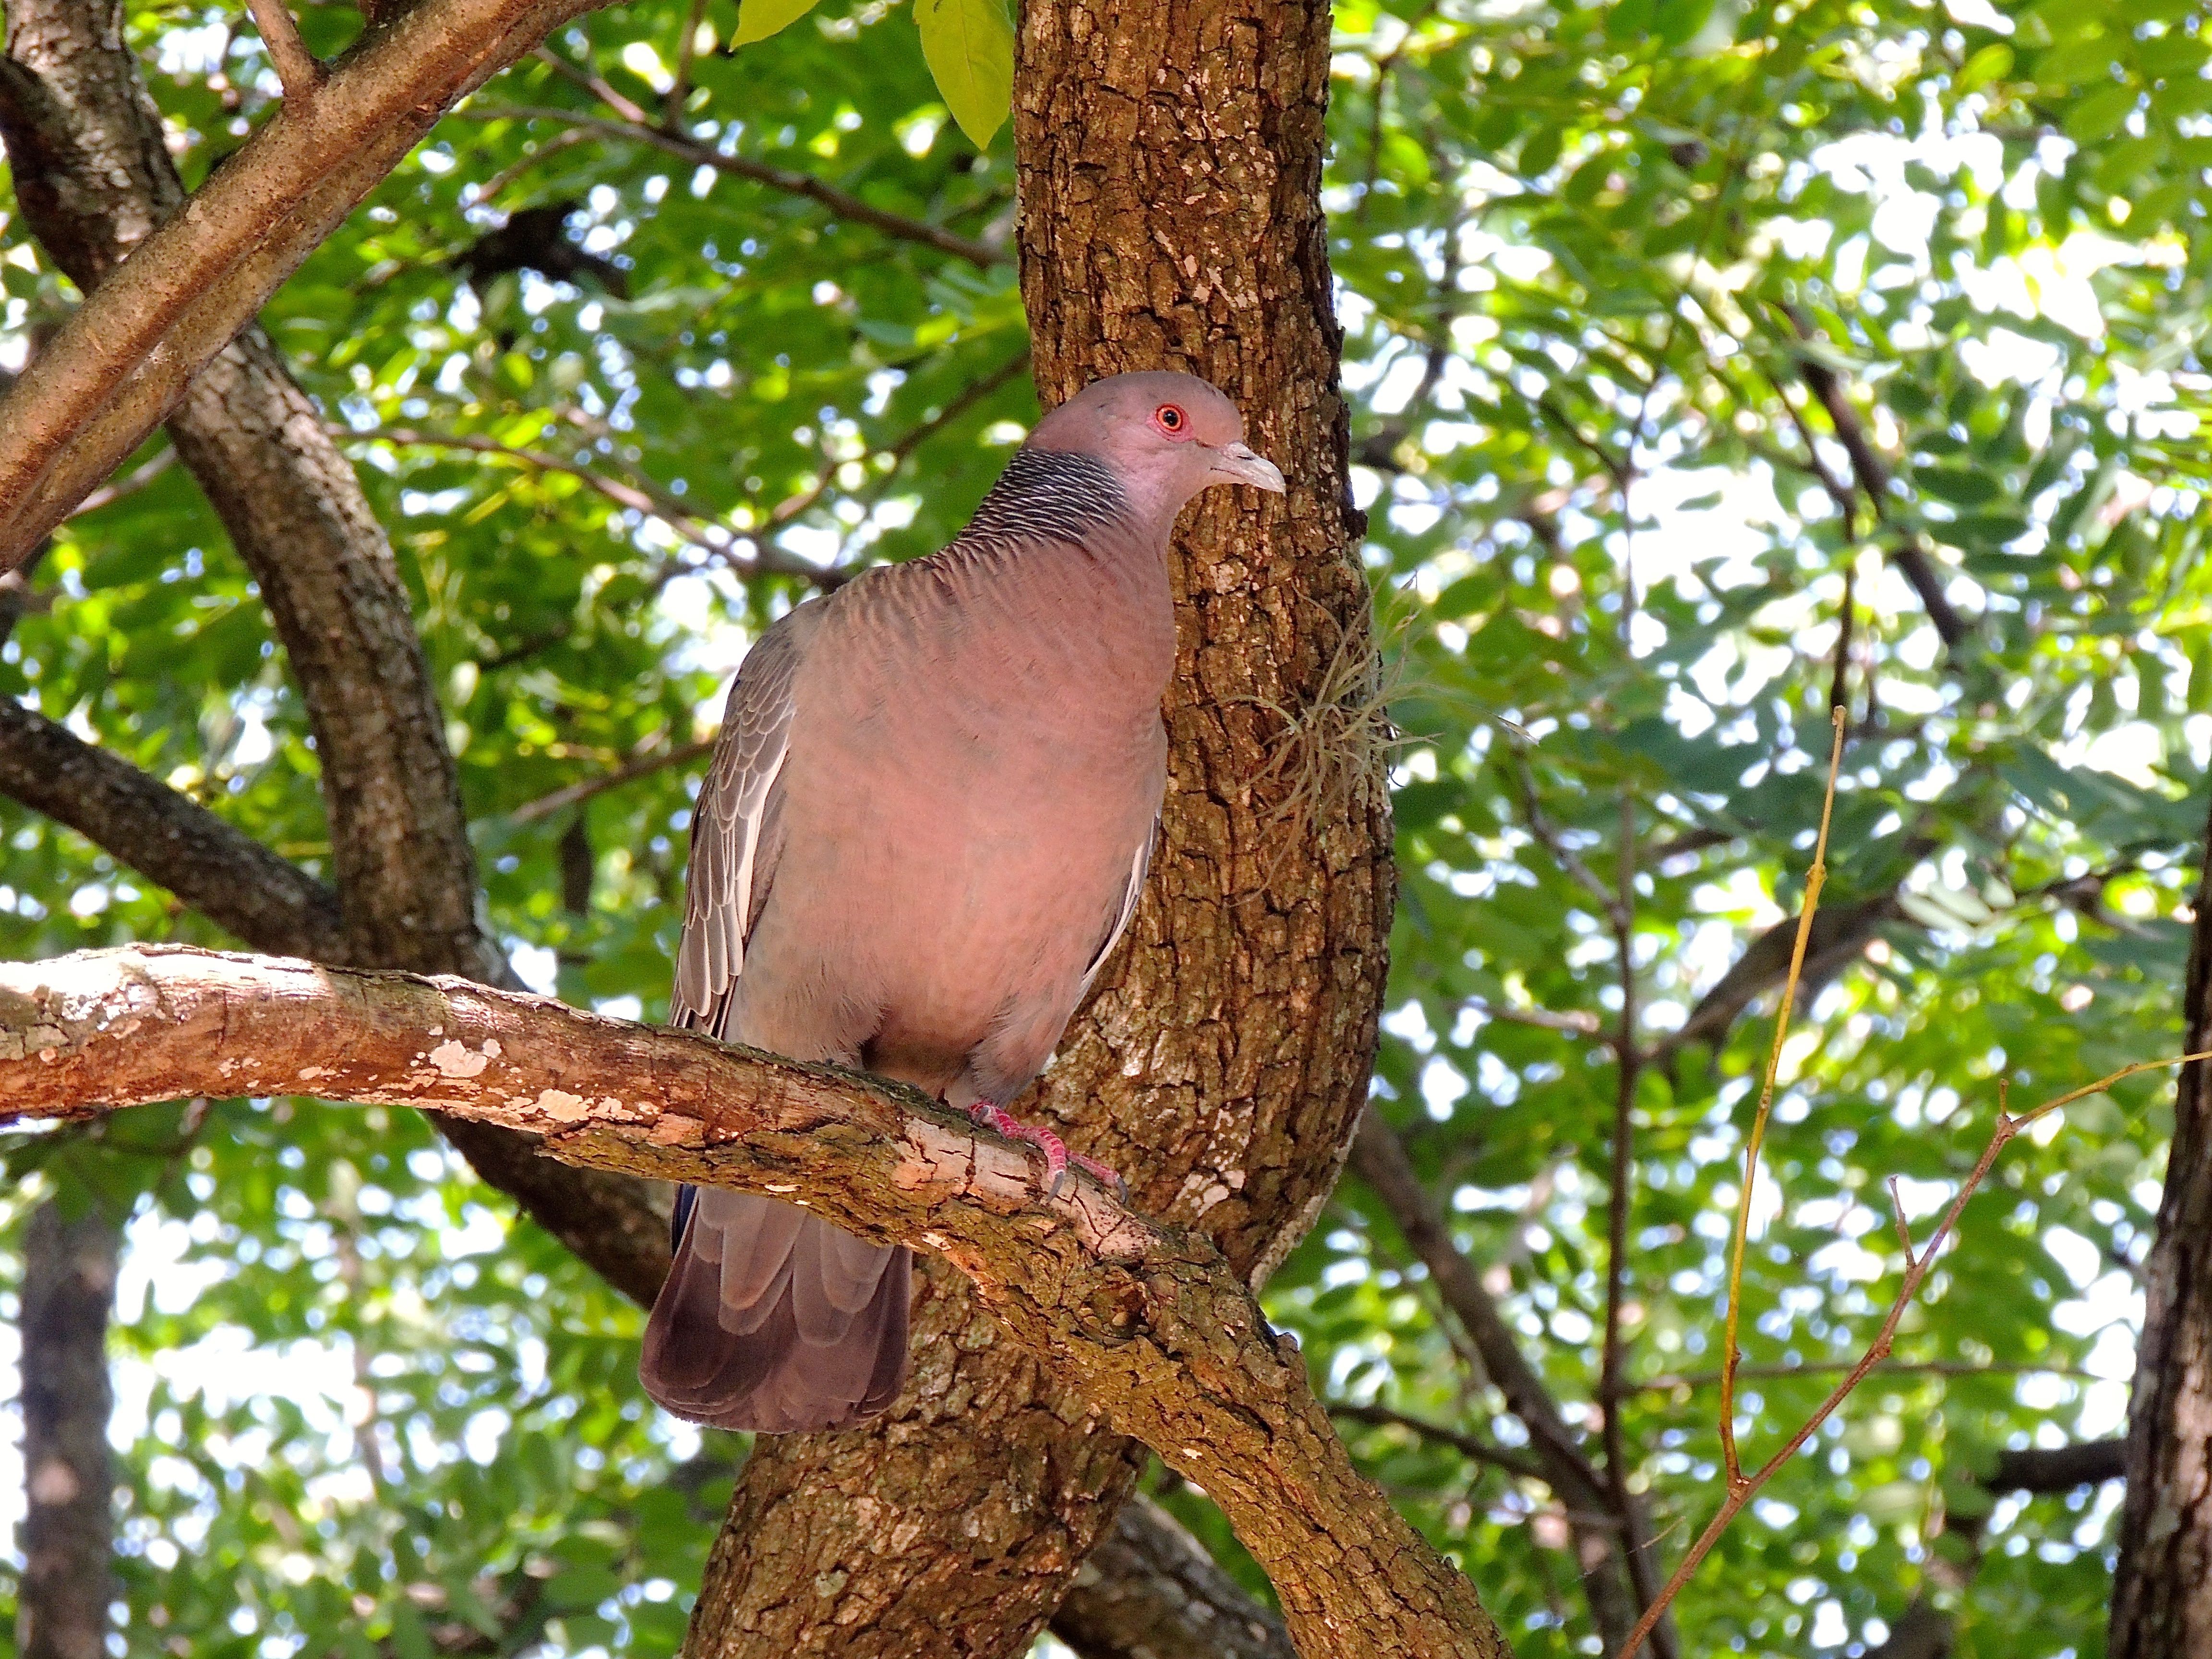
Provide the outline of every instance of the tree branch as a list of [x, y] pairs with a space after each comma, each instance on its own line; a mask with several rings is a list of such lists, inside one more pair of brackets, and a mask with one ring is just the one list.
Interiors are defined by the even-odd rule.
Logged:
[[[390, 544], [315, 408], [258, 329], [249, 329], [191, 381], [170, 426], [175, 452], [205, 493], [259, 586], [312, 718], [344, 927], [332, 959], [512, 979], [511, 970], [478, 928], [475, 865], [442, 719]], [[37, 92], [0, 102], [16, 195], [42, 244], [94, 301], [156, 252], [149, 228], [192, 217], [152, 106], [134, 57], [121, 47], [103, 0], [53, 0], [13, 20], [5, 62], [20, 71], [0, 84]], [[650, 1298], [667, 1263], [661, 1211], [636, 1185], [540, 1160], [528, 1144], [479, 1124], [441, 1125], [481, 1177], [516, 1199], [545, 1227], [631, 1293]], [[173, 890], [215, 912], [257, 948], [293, 950], [311, 942], [275, 929], [282, 917], [252, 915], [224, 877], [201, 867]], [[164, 850], [112, 811], [100, 823], [102, 845], [131, 860]], [[149, 779], [137, 799], [174, 823], [181, 805]], [[247, 864], [305, 904], [283, 872], [244, 853]]]
[[286, 0], [249, 0], [249, 7], [263, 43], [281, 81], [287, 104], [303, 104], [315, 95], [325, 78], [324, 65], [306, 48]]
[[507, 823], [517, 825], [533, 822], [642, 777], [710, 755], [720, 733], [669, 749], [642, 748], [617, 766], [525, 803], [504, 816]]
[[966, 1273], [1006, 1332], [1212, 1497], [1274, 1582], [1304, 1659], [1395, 1652], [1498, 1659], [1508, 1654], [1468, 1583], [1357, 1474], [1306, 1382], [1304, 1358], [1271, 1331], [1243, 1282], [1202, 1237], [1147, 1222], [1086, 1181], [1058, 1200], [1040, 1199], [1028, 1152], [982, 1133], [963, 1116], [895, 1085], [484, 989], [461, 979], [355, 972], [168, 946], [94, 951], [0, 969], [0, 1121], [90, 1117], [122, 1107], [200, 1094], [295, 1095], [428, 1108], [538, 1136], [563, 1161], [641, 1176], [776, 1193], [865, 1237], [939, 1251]]
[[636, 120], [617, 120], [550, 106], [497, 105], [472, 107], [458, 112], [465, 119], [550, 120], [603, 138], [649, 145], [695, 166], [702, 166], [816, 202], [842, 220], [869, 227], [891, 237], [927, 246], [985, 270], [1012, 263], [1013, 253], [929, 223], [884, 210], [810, 174], [724, 152], [684, 135]]
[[91, 294], [0, 400], [0, 427], [10, 438], [0, 458], [0, 569], [14, 566], [135, 447], [183, 395], [187, 382], [246, 325], [270, 294], [462, 94], [523, 53], [550, 29], [587, 8], [585, 0], [427, 0], [368, 32], [336, 65], [312, 100], [283, 103], [191, 200], [143, 240], [143, 252]]
[[191, 799], [107, 750], [84, 742], [65, 727], [0, 696], [0, 793], [71, 829], [205, 915], [225, 931], [261, 950], [327, 960], [342, 957], [343, 933], [336, 895], [307, 872]]
[[[1856, 481], [1877, 520], [1887, 526], [1892, 475], [1887, 464], [1875, 449], [1837, 372], [1808, 353], [1800, 352], [1796, 360], [1801, 378], [1828, 416], [1838, 440], [1850, 461]], [[1889, 554], [1892, 561], [1914, 589], [1947, 648], [1955, 651], [1972, 630], [1948, 599], [1944, 582], [1925, 540], [1915, 532], [1899, 531]], [[1800, 341], [1809, 342], [1814, 337], [1808, 320], [1799, 308], [1784, 305], [1782, 309]], [[1808, 433], [1808, 448], [1820, 465]], [[1834, 493], [1830, 482], [1824, 477], [1822, 484]]]
[[[249, 945], [269, 953], [344, 960], [345, 938], [335, 893], [254, 839], [136, 767], [8, 699], [0, 699], [0, 792], [76, 830]], [[536, 1156], [532, 1146], [478, 1123], [444, 1124], [479, 1174], [626, 1296], [649, 1306], [667, 1270], [669, 1254], [664, 1215], [635, 1182], [596, 1171], [575, 1170]]]

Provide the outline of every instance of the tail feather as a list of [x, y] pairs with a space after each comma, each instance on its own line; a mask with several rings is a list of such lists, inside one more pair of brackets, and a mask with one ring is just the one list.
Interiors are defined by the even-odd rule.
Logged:
[[640, 1370], [648, 1394], [677, 1415], [726, 1428], [788, 1432], [849, 1426], [888, 1408], [903, 1380], [906, 1368], [911, 1255], [906, 1249], [871, 1245], [793, 1206], [753, 1194], [703, 1188], [678, 1204], [676, 1261], [652, 1311], [644, 1341]]

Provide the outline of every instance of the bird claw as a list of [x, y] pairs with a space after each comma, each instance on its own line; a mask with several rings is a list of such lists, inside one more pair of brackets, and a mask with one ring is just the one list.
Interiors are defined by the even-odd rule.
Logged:
[[1078, 1166], [1115, 1190], [1121, 1203], [1128, 1203], [1128, 1188], [1118, 1171], [1099, 1161], [1079, 1153], [1071, 1152], [1059, 1136], [1048, 1128], [1024, 1123], [991, 1101], [978, 1101], [967, 1108], [972, 1120], [1014, 1141], [1038, 1147], [1045, 1164], [1042, 1188], [1047, 1198], [1057, 1200], [1073, 1182], [1073, 1169]]

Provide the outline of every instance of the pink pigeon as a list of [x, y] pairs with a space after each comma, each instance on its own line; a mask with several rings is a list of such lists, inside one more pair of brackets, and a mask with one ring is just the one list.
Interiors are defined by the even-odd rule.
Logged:
[[[958, 538], [933, 557], [873, 569], [790, 612], [762, 635], [742, 664], [693, 822], [686, 919], [674, 977], [673, 1023], [799, 1060], [833, 1062], [905, 1082], [1040, 1150], [1049, 1188], [1068, 1178], [1069, 1154], [1050, 1130], [1018, 1124], [1002, 1108], [1040, 1072], [1137, 906], [1159, 822], [1168, 754], [1159, 707], [1176, 654], [1166, 552], [1176, 518], [1193, 495], [1218, 483], [1282, 492], [1282, 473], [1244, 443], [1237, 408], [1212, 386], [1182, 374], [1147, 371], [1097, 381], [1039, 422]], [[684, 1188], [678, 1197], [674, 1261], [644, 1335], [641, 1374], [649, 1395], [676, 1415], [727, 1428], [785, 1432], [848, 1427], [887, 1409], [906, 1376], [911, 1255], [859, 1239], [802, 1209], [754, 1193]]]

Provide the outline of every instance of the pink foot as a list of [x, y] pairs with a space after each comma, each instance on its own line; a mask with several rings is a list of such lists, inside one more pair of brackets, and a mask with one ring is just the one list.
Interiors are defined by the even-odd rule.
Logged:
[[1127, 1202], [1127, 1186], [1115, 1169], [1084, 1155], [1070, 1152], [1058, 1135], [1044, 1127], [1024, 1124], [995, 1103], [986, 1100], [975, 1102], [967, 1109], [975, 1121], [1012, 1140], [1038, 1147], [1045, 1160], [1044, 1189], [1048, 1197], [1059, 1198], [1068, 1178], [1071, 1164], [1081, 1168], [1115, 1191], [1121, 1202]]

